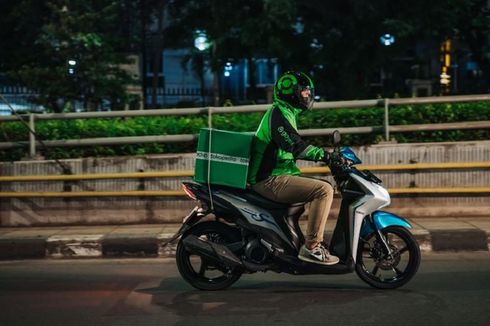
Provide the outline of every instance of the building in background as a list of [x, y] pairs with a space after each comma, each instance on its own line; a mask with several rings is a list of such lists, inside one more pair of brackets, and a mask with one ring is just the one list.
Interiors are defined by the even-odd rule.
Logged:
[[[146, 61], [146, 106], [167, 107], [191, 107], [212, 105], [212, 95], [213, 75], [206, 59], [204, 62], [204, 68], [201, 76], [193, 68], [192, 58], [187, 60], [190, 55], [190, 49], [164, 49], [161, 55], [161, 60], [157, 75], [157, 83], [154, 82], [154, 72], [152, 60]], [[247, 59], [236, 61], [231, 60], [226, 62], [222, 70], [218, 75], [219, 79], [221, 99], [221, 105], [230, 105], [250, 104], [248, 94], [251, 86]], [[279, 74], [279, 66], [275, 59], [255, 59], [255, 82], [258, 94], [256, 103], [270, 103], [272, 99], [272, 87]], [[203, 82], [201, 86], [201, 78]]]

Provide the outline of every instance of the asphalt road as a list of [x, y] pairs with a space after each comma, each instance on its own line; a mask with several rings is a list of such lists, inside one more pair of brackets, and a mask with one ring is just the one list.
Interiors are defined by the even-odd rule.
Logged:
[[172, 259], [129, 259], [0, 261], [0, 325], [193, 325], [285, 325], [490, 325], [490, 252], [475, 252], [471, 253], [425, 254], [417, 277], [400, 290], [375, 290], [366, 285], [354, 274], [335, 276], [295, 276], [271, 273], [246, 275], [227, 291], [205, 292], [194, 290], [180, 278]]

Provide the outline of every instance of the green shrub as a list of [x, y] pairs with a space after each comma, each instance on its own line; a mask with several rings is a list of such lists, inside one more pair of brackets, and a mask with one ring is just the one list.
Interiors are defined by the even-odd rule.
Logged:
[[[197, 134], [202, 127], [207, 127], [207, 115], [183, 116], [145, 117], [100, 119], [54, 120], [40, 121], [36, 122], [36, 130], [42, 140], [80, 139], [87, 138], [182, 134]], [[399, 125], [490, 120], [490, 102], [396, 106], [390, 108], [390, 125]], [[39, 144], [37, 147], [40, 153], [47, 158], [67, 158], [93, 156], [136, 155], [184, 152], [193, 152], [196, 146], [195, 142], [182, 143], [150, 144], [137, 144], [113, 146], [90, 146], [74, 148], [55, 148], [43, 149]], [[299, 129], [374, 126], [383, 126], [384, 108], [360, 108], [358, 109], [339, 109], [315, 110], [300, 117], [298, 123]], [[397, 133], [391, 133], [392, 138], [399, 142], [428, 142], [478, 140], [490, 140], [490, 133], [488, 129], [482, 130], [463, 130]], [[237, 131], [253, 131], [257, 128], [263, 113], [230, 113], [226, 114], [213, 115], [213, 128]], [[28, 132], [25, 126], [19, 122], [0, 122], [0, 142], [11, 141], [28, 141]], [[383, 140], [383, 135], [378, 133], [343, 136], [343, 142], [352, 146], [374, 144]], [[18, 160], [27, 154], [27, 148], [0, 151], [0, 160]], [[325, 145], [328, 137], [310, 137], [308, 141], [317, 145]]]

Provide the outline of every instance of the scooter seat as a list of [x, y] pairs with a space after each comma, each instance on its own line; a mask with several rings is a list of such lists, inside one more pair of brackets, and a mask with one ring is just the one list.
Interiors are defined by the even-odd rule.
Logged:
[[243, 190], [235, 188], [228, 188], [227, 190], [255, 205], [265, 208], [270, 209], [287, 209], [291, 207], [295, 207], [304, 206], [305, 204], [304, 202], [292, 203], [281, 203], [267, 199], [258, 193], [250, 189]]
[[281, 203], [270, 200], [255, 192], [251, 191], [247, 193], [246, 193], [242, 196], [250, 202], [258, 206], [271, 209], [286, 209], [290, 207], [304, 206], [305, 204], [304, 202], [292, 203]]
[[[281, 203], [270, 200], [264, 197], [251, 189], [242, 189], [225, 186], [217, 185], [212, 185], [213, 192], [216, 191], [225, 191], [234, 195], [242, 198], [255, 205], [268, 209], [286, 209], [303, 207], [306, 203], [305, 202], [289, 203]], [[204, 187], [206, 185], [198, 183], [199, 186]]]

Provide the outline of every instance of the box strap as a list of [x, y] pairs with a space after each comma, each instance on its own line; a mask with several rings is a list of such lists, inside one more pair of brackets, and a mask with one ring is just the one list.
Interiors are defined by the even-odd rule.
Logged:
[[210, 200], [211, 210], [214, 211], [214, 207], [213, 196], [211, 189], [210, 180], [211, 180], [210, 175], [211, 177], [211, 163], [212, 143], [212, 131], [213, 133], [212, 124], [212, 108], [208, 106], [208, 123], [209, 133], [208, 154], [208, 167], [207, 176], [208, 192], [210, 196]]

